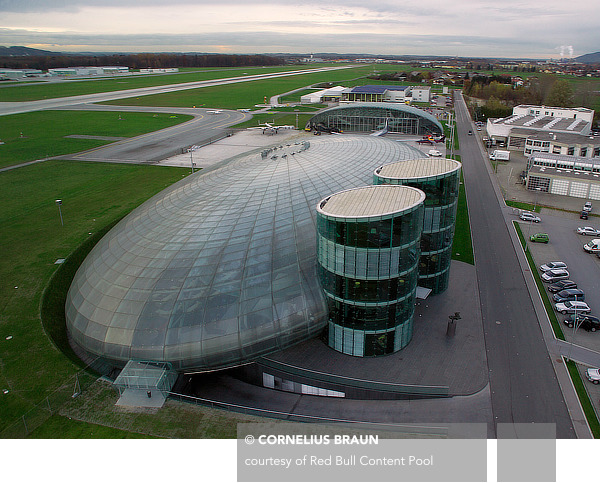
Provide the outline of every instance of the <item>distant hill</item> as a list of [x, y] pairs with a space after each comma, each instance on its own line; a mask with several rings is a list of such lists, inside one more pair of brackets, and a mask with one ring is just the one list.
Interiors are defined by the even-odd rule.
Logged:
[[16, 46], [6, 47], [0, 46], [0, 56], [43, 56], [60, 55], [59, 53], [37, 49], [29, 48], [22, 46]]
[[587, 63], [591, 64], [600, 63], [600, 52], [595, 52], [597, 53], [592, 53], [586, 54], [579, 56], [574, 59], [575, 60], [582, 63]]

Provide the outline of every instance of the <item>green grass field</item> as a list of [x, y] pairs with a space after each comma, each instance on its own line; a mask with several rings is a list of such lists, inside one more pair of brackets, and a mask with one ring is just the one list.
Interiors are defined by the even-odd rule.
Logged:
[[38, 159], [74, 153], [101, 146], [115, 141], [68, 138], [64, 136], [77, 135], [119, 137], [131, 137], [169, 127], [190, 120], [192, 116], [178, 115], [174, 118], [171, 114], [68, 111], [38, 111], [29, 113], [0, 116], [0, 138], [4, 143], [0, 148], [0, 168]]
[[[108, 78], [101, 78], [93, 80], [68, 80], [56, 83], [17, 83], [7, 88], [0, 89], [0, 102], [14, 102], [29, 101], [115, 91], [199, 81], [212, 80], [221, 78], [263, 74], [316, 68], [314, 65], [294, 65], [292, 66], [260, 67], [226, 68], [215, 68], [195, 69], [191, 72], [166, 75], [141, 75], [123, 76]], [[324, 64], [319, 67], [324, 67], [332, 64]]]
[[104, 103], [115, 105], [153, 106], [172, 107], [195, 107], [224, 108], [228, 109], [251, 108], [257, 104], [268, 102], [270, 97], [320, 82], [342, 83], [349, 86], [354, 82], [361, 84], [369, 83], [364, 77], [369, 71], [368, 67], [363, 66], [350, 69], [317, 73], [297, 75], [287, 77], [225, 85], [186, 90], [169, 93], [121, 99]]
[[[0, 390], [9, 389], [9, 394], [0, 393], [0, 431], [9, 424], [40, 402], [65, 380], [78, 370], [51, 342], [44, 331], [40, 319], [40, 304], [42, 293], [58, 266], [54, 261], [68, 256], [92, 234], [119, 218], [148, 198], [189, 173], [188, 169], [182, 168], [60, 161], [48, 161], [34, 165], [0, 173], [0, 225], [2, 229], [0, 239], [0, 340], [1, 361], [0, 368]], [[60, 221], [55, 199], [62, 199], [63, 227]]]
[[[457, 216], [452, 251], [452, 259], [460, 261], [474, 265], [474, 258], [468, 211], [466, 192], [462, 172], [461, 173], [457, 212]], [[455, 158], [460, 162], [460, 156], [456, 155]]]

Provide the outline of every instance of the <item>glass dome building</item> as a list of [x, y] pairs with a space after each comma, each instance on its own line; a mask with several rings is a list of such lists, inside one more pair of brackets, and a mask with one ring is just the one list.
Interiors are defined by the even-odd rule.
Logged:
[[370, 132], [384, 129], [387, 125], [388, 132], [412, 135], [426, 135], [430, 134], [439, 135], [443, 134], [443, 127], [435, 117], [423, 110], [400, 103], [378, 102], [352, 102], [321, 111], [311, 118], [307, 123], [307, 127], [346, 132]]
[[320, 202], [317, 209], [317, 257], [319, 265], [319, 277], [329, 305], [328, 339], [330, 347], [347, 354], [357, 356], [374, 356], [388, 354], [404, 348], [411, 340], [418, 271], [420, 239], [423, 222], [423, 203], [426, 195], [418, 189], [405, 186], [370, 186], [345, 191], [329, 196]]
[[376, 137], [344, 135], [298, 141], [240, 155], [190, 176], [159, 193], [126, 216], [94, 247], [77, 272], [67, 295], [66, 318], [70, 340], [77, 353], [111, 367], [122, 367], [130, 360], [169, 362], [176, 371], [187, 372], [233, 367], [318, 335], [328, 323], [327, 301], [318, 281], [316, 255], [316, 205], [325, 197], [340, 191], [372, 184], [373, 172], [380, 164], [421, 157], [421, 152], [404, 144]]
[[421, 253], [419, 265], [419, 285], [431, 289], [434, 294], [443, 292], [448, 286], [459, 191], [461, 163], [452, 159], [434, 158], [425, 158], [393, 163], [379, 167], [374, 171], [374, 185], [403, 185], [415, 187], [423, 191], [426, 195], [425, 204], [424, 224], [421, 239]]

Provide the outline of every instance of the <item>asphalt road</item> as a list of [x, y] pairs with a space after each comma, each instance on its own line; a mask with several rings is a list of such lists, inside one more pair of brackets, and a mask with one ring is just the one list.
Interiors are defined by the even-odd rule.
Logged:
[[557, 438], [575, 438], [573, 426], [545, 344], [534, 308], [494, 190], [475, 136], [468, 136], [466, 132], [473, 129], [465, 104], [460, 96], [455, 103], [460, 151], [466, 188], [480, 297], [488, 362], [493, 414], [496, 423], [556, 423]]

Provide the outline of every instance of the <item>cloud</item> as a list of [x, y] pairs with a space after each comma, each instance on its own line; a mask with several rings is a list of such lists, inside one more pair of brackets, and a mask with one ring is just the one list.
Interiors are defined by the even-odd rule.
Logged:
[[286, 52], [296, 53], [323, 52], [388, 54], [405, 55], [434, 53], [438, 55], [455, 55], [478, 56], [484, 49], [489, 56], [512, 57], [524, 57], [526, 53], [540, 51], [544, 45], [535, 42], [527, 45], [518, 40], [500, 40], [494, 38], [478, 36], [417, 35], [363, 34], [357, 38], [355, 34], [318, 34], [284, 33], [264, 31], [248, 32], [236, 31], [189, 34], [133, 35], [124, 34], [107, 36], [85, 35], [70, 32], [48, 33], [0, 29], [0, 44], [8, 35], [12, 38], [27, 39], [32, 43], [53, 46], [50, 50], [69, 50], [58, 48], [62, 46], [77, 46], [77, 50], [88, 51], [103, 51], [122, 50], [115, 47], [127, 46], [127, 51], [184, 51], [217, 52], [224, 51], [241, 53]]
[[0, 0], [0, 43], [6, 45], [52, 44], [54, 49], [99, 51], [105, 49], [163, 51], [220, 49], [222, 45], [243, 52], [319, 52], [328, 51], [397, 54], [427, 54], [477, 56], [527, 57], [541, 58], [556, 56], [562, 46], [576, 45], [579, 52], [594, 52], [600, 43], [600, 34], [594, 15], [582, 15], [581, 12], [594, 11], [594, 0], [572, 0], [566, 5], [563, 0], [545, 0], [543, 7], [520, 0], [504, 0], [500, 3], [491, 0], [442, 2], [438, 0], [423, 0], [409, 8], [391, 0], [330, 0], [320, 3], [305, 0], [298, 3], [279, 0], [246, 1], [234, 0], [223, 3], [205, 0], [174, 0], [174, 4], [161, 0]]

